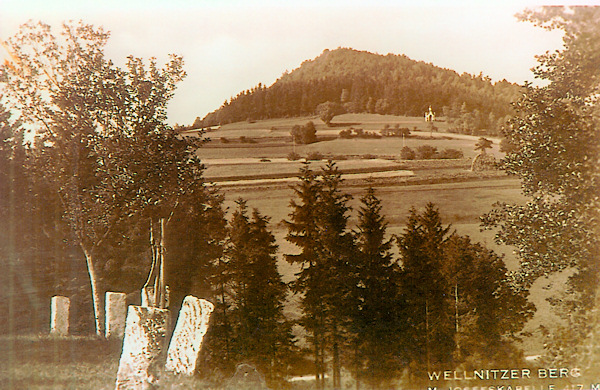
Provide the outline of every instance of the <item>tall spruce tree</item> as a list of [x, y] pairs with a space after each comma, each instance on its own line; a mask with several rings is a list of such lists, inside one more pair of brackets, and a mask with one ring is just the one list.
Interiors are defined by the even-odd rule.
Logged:
[[291, 284], [292, 291], [298, 294], [302, 294], [301, 305], [303, 314], [300, 323], [307, 331], [309, 335], [307, 338], [313, 347], [313, 356], [315, 368], [315, 376], [317, 388], [323, 389], [325, 385], [326, 364], [325, 357], [326, 338], [325, 325], [325, 303], [320, 294], [326, 282], [325, 270], [319, 257], [320, 252], [319, 233], [317, 222], [319, 211], [317, 205], [321, 197], [321, 183], [307, 163], [300, 170], [300, 183], [294, 186], [293, 190], [297, 198], [290, 201], [291, 212], [288, 220], [284, 221], [288, 231], [285, 239], [300, 248], [300, 254], [285, 254], [288, 262], [299, 265], [301, 269], [296, 278]]
[[391, 253], [392, 241], [386, 237], [387, 222], [382, 214], [382, 207], [373, 187], [369, 187], [361, 200], [361, 206], [358, 211], [358, 224], [355, 234], [357, 250], [356, 261], [352, 267], [355, 280], [352, 284], [351, 300], [348, 306], [350, 313], [349, 326], [353, 339], [354, 356], [353, 360], [356, 380], [365, 382], [369, 388], [389, 388], [401, 368], [401, 358], [398, 351], [400, 334], [404, 331], [403, 304], [398, 293], [398, 284], [399, 268]]
[[276, 385], [281, 381], [286, 372], [293, 349], [293, 337], [291, 331], [291, 322], [286, 319], [283, 313], [283, 308], [287, 295], [288, 287], [282, 280], [277, 268], [276, 256], [277, 248], [273, 234], [268, 229], [268, 218], [262, 215], [255, 209], [249, 219], [246, 203], [243, 199], [239, 199], [228, 228], [229, 234], [228, 244], [225, 251], [229, 290], [229, 307], [223, 306], [228, 323], [221, 324], [230, 334], [230, 345], [231, 359], [236, 362], [250, 362], [264, 373], [269, 384]]
[[303, 294], [302, 301], [303, 316], [300, 323], [310, 334], [309, 339], [313, 347], [316, 372], [317, 386], [322, 389], [325, 384], [326, 363], [328, 351], [332, 361], [333, 383], [334, 388], [339, 388], [341, 384], [342, 351], [345, 338], [344, 335], [347, 321], [344, 307], [349, 293], [349, 279], [354, 253], [353, 237], [347, 226], [350, 196], [340, 190], [341, 176], [335, 163], [329, 161], [318, 178], [306, 165], [301, 170], [301, 182], [293, 188], [300, 202], [291, 201], [292, 210], [289, 221], [285, 221], [288, 228], [287, 239], [302, 249], [298, 255], [287, 255], [288, 261], [299, 264], [302, 268], [293, 286], [294, 291]]
[[351, 284], [351, 272], [356, 254], [353, 237], [347, 226], [350, 208], [347, 204], [351, 198], [350, 194], [343, 193], [340, 188], [342, 181], [341, 174], [334, 162], [329, 161], [322, 170], [321, 200], [317, 203], [317, 225], [319, 232], [319, 254], [325, 283], [321, 287], [320, 294], [326, 305], [326, 329], [331, 345], [333, 389], [341, 389], [341, 370], [347, 318], [344, 308], [347, 302]]
[[410, 212], [404, 233], [397, 237], [402, 265], [400, 289], [407, 306], [407, 320], [409, 324], [406, 334], [408, 342], [405, 346], [407, 354], [410, 358], [411, 374], [418, 378], [426, 370], [451, 366], [454, 347], [454, 328], [450, 312], [449, 287], [443, 273], [443, 246], [448, 237], [450, 227], [443, 227], [439, 213], [432, 203], [428, 203], [424, 211], [420, 215], [413, 207]]

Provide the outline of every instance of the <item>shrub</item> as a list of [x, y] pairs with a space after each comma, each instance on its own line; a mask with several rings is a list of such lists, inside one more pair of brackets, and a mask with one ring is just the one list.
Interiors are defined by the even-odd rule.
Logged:
[[376, 155], [370, 154], [365, 154], [360, 157], [363, 159], [376, 159], [377, 157]]
[[304, 126], [296, 125], [292, 126], [291, 135], [294, 142], [301, 144], [309, 144], [317, 141], [316, 133], [316, 129], [313, 122], [309, 120]]
[[287, 156], [287, 159], [290, 161], [296, 161], [300, 159], [301, 157], [298, 153], [294, 152], [290, 152]]
[[257, 143], [257, 141], [251, 138], [248, 138], [244, 136], [241, 136], [240, 138], [240, 142], [243, 143], [249, 143], [253, 144]]
[[442, 159], [460, 159], [464, 157], [464, 154], [462, 150], [454, 149], [450, 148], [446, 148], [439, 153], [439, 158]]
[[221, 137], [220, 140], [221, 143], [226, 144], [230, 142], [228, 138], [224, 137]]
[[437, 148], [429, 145], [423, 145], [418, 147], [416, 152], [417, 154], [418, 159], [432, 159], [436, 158], [437, 152]]
[[317, 151], [313, 151], [315, 152], [310, 152], [307, 156], [307, 160], [317, 161], [323, 159], [323, 155], [319, 152]]
[[341, 130], [339, 133], [339, 138], [346, 139], [351, 139], [352, 137], [352, 131], [348, 129], [344, 129], [346, 130]]
[[404, 147], [403, 147], [400, 153], [400, 157], [405, 160], [411, 160], [415, 159], [416, 155], [415, 151], [411, 148], [406, 146]]

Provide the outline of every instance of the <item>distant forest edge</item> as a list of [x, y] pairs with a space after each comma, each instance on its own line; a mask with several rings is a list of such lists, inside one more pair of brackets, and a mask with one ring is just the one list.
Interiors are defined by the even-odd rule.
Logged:
[[438, 67], [421, 61], [414, 61], [403, 55], [382, 55], [345, 48], [326, 50], [313, 60], [304, 61], [300, 67], [289, 73], [284, 73], [270, 88], [260, 84], [250, 90], [244, 91], [227, 101], [218, 109], [206, 115], [203, 119], [197, 118], [193, 125], [185, 128], [196, 128], [216, 126], [235, 122], [311, 115], [315, 114], [319, 105], [326, 102], [337, 103], [344, 113], [370, 113], [412, 116], [423, 116], [431, 106], [436, 115], [448, 121], [450, 130], [459, 133], [479, 135], [498, 135], [501, 127], [512, 114], [511, 102], [516, 100], [519, 94], [520, 86], [504, 80], [493, 83], [489, 77], [464, 73], [460, 75], [455, 71]]

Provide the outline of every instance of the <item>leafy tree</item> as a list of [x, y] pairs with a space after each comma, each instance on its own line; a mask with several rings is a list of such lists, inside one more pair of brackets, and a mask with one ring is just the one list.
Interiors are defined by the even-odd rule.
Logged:
[[190, 128], [191, 129], [199, 129], [203, 127], [203, 123], [201, 118], [200, 117], [196, 117], [196, 118], [192, 124]]
[[320, 104], [316, 107], [316, 112], [320, 118], [327, 126], [331, 126], [331, 122], [334, 117], [343, 113], [344, 111], [342, 106], [338, 103], [327, 101], [327, 102]]
[[404, 146], [401, 150], [400, 155], [402, 159], [407, 160], [412, 160], [416, 158], [416, 155], [415, 150], [407, 146]]
[[437, 154], [438, 153], [437, 148], [429, 145], [422, 145], [417, 147], [416, 153], [418, 159], [434, 159]]
[[294, 125], [291, 131], [293, 142], [301, 144], [308, 144], [316, 142], [317, 139], [316, 134], [316, 129], [313, 122], [309, 121], [303, 126], [298, 125]]
[[474, 367], [486, 362], [490, 364], [504, 364], [515, 361], [519, 355], [513, 344], [525, 324], [533, 316], [534, 307], [527, 299], [528, 291], [513, 284], [502, 258], [479, 244], [471, 242], [469, 238], [453, 234], [444, 245], [443, 268], [450, 289], [449, 294], [452, 298], [456, 349], [453, 356], [457, 363], [465, 362]]
[[60, 38], [54, 36], [49, 25], [29, 23], [23, 26], [18, 34], [6, 43], [12, 59], [0, 68], [0, 79], [12, 108], [19, 112], [23, 120], [39, 128], [40, 140], [35, 147], [36, 161], [46, 170], [38, 179], [47, 183], [58, 196], [64, 208], [64, 216], [85, 259], [90, 278], [97, 334], [103, 334], [104, 319], [100, 270], [103, 266], [101, 245], [105, 243], [122, 218], [145, 217], [156, 227], [157, 220], [169, 218], [182, 196], [202, 193], [202, 167], [194, 152], [202, 141], [181, 140], [166, 123], [166, 104], [172, 96], [176, 85], [184, 76], [181, 57], [172, 56], [168, 66], [160, 70], [152, 59], [147, 68], [140, 59], [130, 57], [125, 70], [116, 67], [104, 57], [104, 48], [109, 36], [103, 29], [84, 24], [64, 24]]
[[548, 29], [561, 29], [564, 33], [562, 50], [540, 56], [538, 66], [534, 69], [535, 77], [546, 83], [540, 88], [527, 83], [523, 96], [515, 105], [517, 113], [503, 133], [513, 147], [503, 161], [505, 171], [521, 177], [523, 193], [530, 199], [525, 205], [498, 204], [497, 208], [483, 218], [487, 227], [500, 227], [497, 240], [501, 243], [515, 246], [521, 259], [521, 265], [518, 275], [525, 286], [529, 286], [539, 277], [567, 269], [575, 271], [569, 279], [569, 295], [561, 298], [560, 312], [565, 313], [567, 324], [564, 330], [556, 332], [548, 355], [558, 364], [579, 364], [584, 346], [589, 341], [583, 335], [590, 334], [595, 321], [586, 317], [592, 312], [600, 276], [600, 241], [598, 237], [600, 178], [597, 161], [600, 152], [599, 135], [598, 84], [597, 69], [600, 62], [600, 33], [597, 27], [600, 20], [600, 10], [596, 7], [546, 7], [536, 11], [526, 11], [521, 18]]
[[508, 139], [503, 137], [504, 138], [501, 138], [499, 145], [499, 151], [505, 153], [512, 153], [514, 150], [514, 145], [512, 145]]

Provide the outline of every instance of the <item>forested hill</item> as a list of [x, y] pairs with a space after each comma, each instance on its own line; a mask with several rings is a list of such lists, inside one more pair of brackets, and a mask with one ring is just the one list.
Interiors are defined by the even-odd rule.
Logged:
[[335, 50], [326, 50], [315, 59], [306, 61], [298, 68], [284, 75], [268, 88], [261, 84], [250, 90], [244, 91], [225, 103], [217, 110], [207, 115], [201, 122], [201, 126], [211, 126], [240, 121], [309, 115], [314, 114], [318, 105], [328, 101], [340, 104], [346, 112], [359, 113], [363, 112], [415, 116], [423, 116], [430, 106], [438, 117], [444, 116], [457, 131], [466, 133], [497, 134], [499, 128], [511, 111], [510, 102], [516, 99], [520, 86], [504, 81], [492, 83], [490, 79], [481, 75], [475, 76], [464, 73], [460, 75], [455, 71], [412, 60], [403, 55], [381, 55], [350, 49], [340, 48]]

